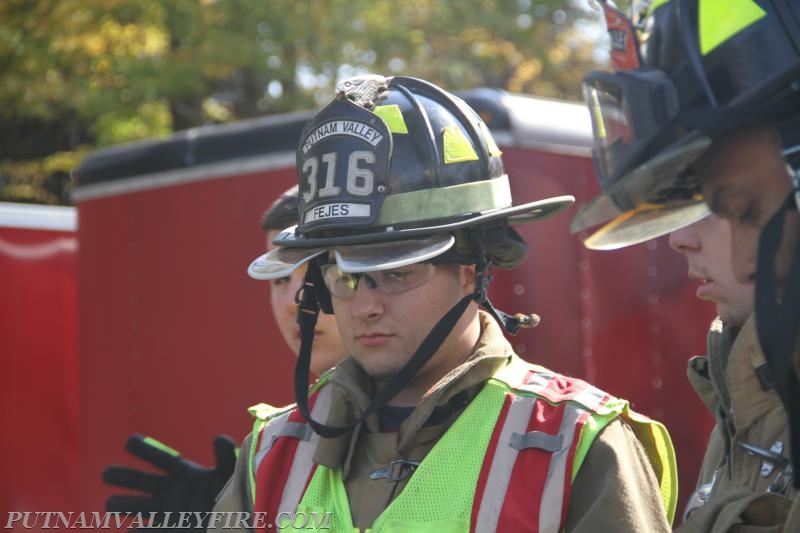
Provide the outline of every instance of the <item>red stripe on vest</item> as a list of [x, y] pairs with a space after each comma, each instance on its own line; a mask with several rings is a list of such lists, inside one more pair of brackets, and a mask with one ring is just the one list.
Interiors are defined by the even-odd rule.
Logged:
[[488, 446], [477, 482], [471, 517], [471, 523], [470, 532], [474, 533], [477, 522], [477, 517], [483, 497], [487, 480], [491, 467], [501, 431], [504, 425], [511, 404], [513, 399], [513, 395], [507, 394], [505, 398], [503, 406], [499, 414], [491, 437]]
[[[254, 512], [263, 514], [267, 518], [258, 522], [264, 526], [255, 530], [259, 533], [264, 533], [273, 531], [272, 525], [277, 517], [278, 510], [291, 469], [297, 448], [300, 442], [297, 438], [284, 436], [276, 438], [272, 446], [260, 464], [255, 477], [257, 490], [254, 505]], [[287, 422], [305, 423], [305, 419], [298, 410], [293, 410], [288, 417]], [[317, 398], [318, 392], [310, 396], [308, 402], [310, 412]]]
[[569, 378], [559, 375], [555, 375], [548, 383], [546, 388], [542, 391], [542, 395], [549, 399], [552, 403], [557, 403], [573, 399], [584, 390], [590, 386], [586, 381], [574, 378]]
[[[553, 453], [535, 448], [520, 450], [511, 475], [497, 527], [498, 531], [530, 532], [535, 533], [539, 531], [539, 506], [535, 497], [542, 494]], [[544, 401], [536, 401], [526, 432], [539, 431], [553, 435], [559, 433], [565, 405], [561, 404], [554, 406]], [[509, 445], [507, 442], [500, 445]]]
[[[591, 412], [586, 411], [577, 419], [575, 435], [567, 457], [566, 472], [569, 477], [564, 489], [564, 502], [568, 503], [571, 492], [571, 479], [575, 454], [579, 442], [581, 434], [586, 422], [591, 415]], [[564, 505], [562, 509], [562, 524], [566, 524], [566, 518], [568, 505]], [[611, 398], [607, 393], [601, 402], [601, 406]]]

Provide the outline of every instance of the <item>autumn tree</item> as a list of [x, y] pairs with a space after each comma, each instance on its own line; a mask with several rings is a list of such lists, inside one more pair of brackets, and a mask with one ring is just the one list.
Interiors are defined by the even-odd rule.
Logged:
[[482, 86], [492, 86], [535, 95], [577, 99], [583, 73], [597, 66], [597, 31], [587, 36], [586, 27], [599, 16], [586, 8], [583, 0], [570, 4], [565, 0], [410, 0], [403, 2], [383, 0], [159, 0], [3, 0], [0, 9], [0, 200], [68, 204], [69, 172], [91, 149], [161, 135], [187, 128], [318, 106], [332, 96], [334, 83], [342, 77], [366, 71], [422, 77], [452, 90]]

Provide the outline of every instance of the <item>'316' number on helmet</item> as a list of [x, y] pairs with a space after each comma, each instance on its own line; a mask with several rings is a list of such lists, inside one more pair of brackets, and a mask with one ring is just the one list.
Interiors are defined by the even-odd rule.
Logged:
[[[339, 195], [341, 191], [341, 186], [335, 184], [337, 157], [337, 152], [322, 153], [321, 160], [316, 156], [309, 157], [303, 164], [302, 173], [308, 184], [308, 191], [303, 194], [303, 200], [310, 203], [315, 197], [322, 198], [333, 197]], [[374, 152], [363, 150], [359, 150], [351, 153], [348, 159], [345, 188], [350, 195], [357, 196], [368, 196], [374, 191], [374, 175], [371, 169], [362, 166], [375, 163], [376, 158]], [[319, 187], [319, 179], [320, 163], [325, 167], [324, 183]]]

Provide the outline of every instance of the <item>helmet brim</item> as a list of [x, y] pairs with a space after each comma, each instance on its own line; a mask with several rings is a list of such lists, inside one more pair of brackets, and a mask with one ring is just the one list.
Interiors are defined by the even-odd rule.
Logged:
[[255, 259], [248, 268], [248, 275], [254, 279], [269, 280], [288, 276], [298, 268], [317, 256], [333, 251], [335, 259], [340, 269], [345, 272], [356, 273], [390, 269], [435, 258], [451, 249], [455, 242], [453, 231], [503, 220], [515, 225], [543, 219], [557, 213], [575, 202], [573, 196], [560, 196], [478, 214], [455, 222], [408, 229], [386, 230], [381, 232], [310, 239], [297, 234], [295, 226], [283, 230], [271, 243], [277, 247]]
[[[278, 248], [272, 250], [254, 260], [248, 268], [248, 273], [252, 278], [262, 280], [276, 279], [288, 276], [298, 268], [318, 256], [333, 251], [335, 261], [341, 271], [351, 273], [369, 272], [396, 268], [432, 259], [447, 252], [455, 243], [454, 235], [447, 233], [437, 233], [426, 238], [361, 245], [340, 246], [322, 249]], [[292, 227], [285, 231], [293, 231]]]
[[289, 248], [331, 248], [341, 246], [383, 243], [414, 239], [440, 233], [448, 233], [463, 229], [505, 220], [510, 224], [516, 225], [546, 218], [559, 212], [574, 203], [575, 199], [572, 195], [565, 195], [514, 206], [468, 215], [458, 220], [444, 223], [418, 226], [411, 228], [385, 227], [378, 231], [332, 236], [309, 238], [302, 235], [297, 235], [293, 228], [282, 232], [272, 241], [275, 246]]
[[689, 225], [709, 215], [710, 211], [704, 202], [700, 200], [695, 200], [683, 205], [674, 206], [646, 204], [635, 210], [621, 214], [603, 226], [583, 241], [587, 248], [595, 250], [613, 250], [636, 244], [665, 235], [670, 232]]
[[[625, 176], [611, 184], [601, 193], [579, 210], [570, 225], [571, 232], [576, 233], [604, 223], [603, 227], [585, 242], [603, 243], [601, 249], [614, 249], [655, 238], [696, 221], [702, 212], [708, 214], [696, 205], [703, 202], [698, 190], [690, 194], [690, 187], [680, 181], [688, 179], [685, 170], [708, 150], [712, 139], [700, 134], [690, 134], [687, 138], [669, 147]], [[699, 184], [692, 184], [693, 188], [699, 189]], [[650, 198], [659, 198], [655, 202]]]

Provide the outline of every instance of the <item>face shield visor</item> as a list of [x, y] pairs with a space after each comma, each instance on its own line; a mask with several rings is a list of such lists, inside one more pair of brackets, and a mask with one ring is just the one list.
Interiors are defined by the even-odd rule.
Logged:
[[680, 108], [677, 91], [671, 79], [660, 69], [642, 68], [634, 71], [623, 71], [615, 73], [597, 71], [589, 73], [583, 83], [584, 98], [590, 112], [593, 132], [593, 153], [597, 172], [602, 185], [606, 186], [615, 181], [640, 157], [657, 138], [663, 137], [665, 129], [678, 115]]

